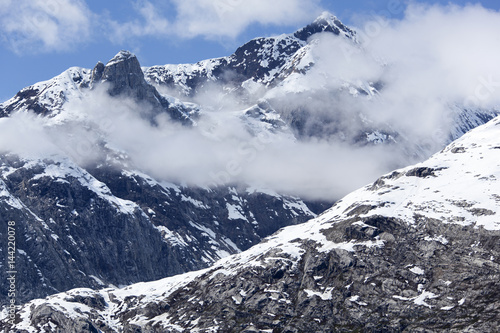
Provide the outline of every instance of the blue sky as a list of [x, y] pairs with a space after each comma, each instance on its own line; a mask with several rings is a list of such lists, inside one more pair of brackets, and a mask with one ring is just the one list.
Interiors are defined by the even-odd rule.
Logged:
[[[174, 0], [166, 1], [148, 0], [0, 0], [0, 68], [2, 76], [0, 83], [0, 102], [8, 99], [25, 86], [54, 77], [72, 66], [91, 68], [99, 61], [106, 62], [123, 48], [135, 53], [143, 66], [157, 65], [171, 63], [190, 63], [209, 58], [229, 55], [240, 45], [253, 38], [292, 32], [310, 22], [323, 11], [327, 10], [338, 16], [347, 25], [361, 27], [365, 21], [374, 20], [374, 16], [381, 15], [391, 19], [403, 18], [407, 0], [352, 0], [348, 1], [324, 0], [303, 1], [299, 0]], [[468, 3], [478, 4], [496, 11], [500, 11], [500, 2], [496, 0], [458, 1], [413, 1], [413, 3], [464, 5]]]

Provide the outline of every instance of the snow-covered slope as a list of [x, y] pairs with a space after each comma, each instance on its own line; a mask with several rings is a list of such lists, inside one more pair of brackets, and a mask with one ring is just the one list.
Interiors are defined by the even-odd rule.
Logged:
[[31, 86], [25, 88], [20, 91], [12, 98], [0, 104], [0, 117], [8, 116], [11, 112], [25, 111], [29, 110], [42, 115], [47, 115], [59, 113], [64, 103], [71, 99], [76, 99], [81, 97], [81, 88], [89, 85], [91, 77], [91, 70], [77, 67], [72, 67], [59, 75], [49, 80], [37, 83]]
[[[326, 212], [304, 224], [287, 227], [247, 251], [226, 258], [207, 269], [149, 283], [138, 284], [123, 288], [97, 291], [78, 289], [31, 302], [18, 309], [19, 319], [15, 327], [21, 332], [99, 330], [106, 332], [139, 331], [143, 332], [246, 331], [338, 331], [369, 330], [373, 331], [494, 332], [500, 323], [500, 262], [500, 185], [500, 117], [470, 132], [424, 162], [388, 174], [345, 197]], [[7, 327], [5, 310], [1, 327]]]
[[231, 56], [201, 61], [195, 64], [189, 64], [154, 66], [144, 69], [146, 79], [157, 87], [166, 87], [172, 92], [176, 91], [180, 95], [191, 96], [211, 83], [215, 83], [234, 89], [241, 88], [242, 83], [250, 80], [265, 85], [271, 85], [274, 79], [286, 77], [285, 72], [290, 73], [294, 70], [294, 64], [303, 56], [307, 55], [308, 41], [309, 37], [325, 32], [355, 41], [355, 32], [344, 25], [333, 15], [325, 12], [309, 25], [291, 34], [284, 34], [279, 36], [255, 38], [238, 48]]

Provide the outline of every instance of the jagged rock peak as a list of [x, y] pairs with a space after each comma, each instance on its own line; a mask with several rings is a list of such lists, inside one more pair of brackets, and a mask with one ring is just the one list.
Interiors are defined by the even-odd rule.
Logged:
[[136, 90], [138, 99], [144, 99], [146, 92], [152, 89], [146, 82], [139, 61], [135, 55], [128, 51], [122, 50], [109, 61], [105, 66], [100, 62], [94, 67], [93, 72], [91, 86], [95, 86], [96, 83], [103, 82], [107, 82], [112, 84], [112, 87], [107, 91], [114, 96], [123, 93], [127, 90]]
[[91, 85], [89, 86], [93, 87], [94, 83], [98, 82], [101, 80], [102, 76], [105, 66], [102, 62], [99, 61], [93, 69], [92, 72], [91, 81]]
[[[139, 62], [136, 56], [130, 52], [125, 50], [120, 50], [112, 59], [108, 61], [104, 69], [103, 75], [112, 73], [117, 72], [120, 74], [131, 74], [136, 75], [142, 78], [144, 76]], [[103, 79], [107, 79], [104, 75]]]
[[138, 62], [137, 58], [134, 54], [129, 51], [125, 50], [121, 50], [110, 60], [108, 62], [106, 65], [106, 66], [110, 66], [120, 62], [127, 61], [131, 61], [135, 62], [136, 61]]
[[107, 90], [108, 94], [112, 96], [120, 95], [130, 97], [139, 102], [146, 102], [151, 108], [151, 110], [145, 110], [141, 111], [143, 116], [151, 121], [152, 124], [156, 124], [154, 118], [158, 113], [167, 112], [173, 119], [181, 121], [184, 124], [191, 125], [192, 121], [186, 111], [188, 110], [180, 107], [175, 107], [171, 108], [167, 99], [159, 94], [157, 90], [145, 80], [144, 74], [136, 56], [130, 52], [125, 50], [120, 50], [105, 66], [100, 62], [96, 65], [92, 73], [91, 88], [101, 83], [105, 83], [108, 85]]
[[354, 38], [355, 32], [346, 26], [334, 15], [326, 11], [317, 18], [310, 24], [294, 33], [294, 36], [304, 41], [312, 35], [323, 32], [329, 32], [333, 33], [337, 35], [343, 35], [349, 38]]

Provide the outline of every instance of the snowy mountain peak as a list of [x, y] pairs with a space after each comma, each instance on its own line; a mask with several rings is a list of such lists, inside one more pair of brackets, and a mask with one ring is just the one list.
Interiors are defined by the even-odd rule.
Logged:
[[295, 37], [305, 41], [311, 36], [318, 33], [324, 32], [328, 32], [333, 33], [336, 35], [342, 35], [348, 38], [353, 39], [355, 36], [355, 32], [343, 24], [337, 17], [330, 13], [325, 11], [317, 18], [310, 24], [294, 33]]
[[14, 97], [0, 105], [0, 117], [7, 117], [14, 112], [25, 111], [31, 111], [38, 115], [49, 116], [53, 116], [59, 113], [66, 102], [72, 99], [79, 98], [81, 94], [81, 88], [88, 87], [92, 73], [88, 69], [76, 67], [72, 67], [50, 80], [36, 83], [21, 90]]
[[[276, 86], [292, 73], [306, 73], [306, 68], [310, 68], [312, 64], [311, 48], [308, 39], [315, 34], [326, 33], [335, 35], [352, 40], [356, 40], [356, 33], [345, 25], [336, 17], [328, 12], [324, 12], [313, 22], [293, 33], [276, 36], [254, 38], [236, 49], [232, 55], [221, 58], [204, 60], [194, 64], [168, 65], [145, 68], [146, 80], [157, 87], [162, 86], [170, 92], [178, 92], [178, 96], [193, 96], [203, 90], [207, 83], [215, 83], [224, 85], [226, 91], [234, 91], [241, 92], [246, 89], [240, 85], [251, 80], [267, 86]], [[301, 59], [305, 59], [301, 69], [296, 66]]]
[[331, 13], [327, 11], [323, 11], [315, 20], [314, 22], [322, 21], [323, 20], [330, 21], [334, 22], [332, 21], [338, 20], [337, 16], [336, 16]]
[[109, 62], [105, 65], [110, 66], [123, 61], [131, 60], [133, 61], [134, 57], [137, 61], [137, 57], [134, 54], [129, 51], [125, 50], [120, 50], [111, 60], [107, 61]]

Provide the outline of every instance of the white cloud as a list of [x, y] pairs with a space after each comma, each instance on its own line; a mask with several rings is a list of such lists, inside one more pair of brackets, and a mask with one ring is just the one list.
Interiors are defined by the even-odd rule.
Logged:
[[289, 25], [311, 19], [313, 15], [317, 13], [319, 8], [318, 1], [286, 0], [277, 0], [273, 1], [263, 0], [246, 1], [244, 0], [173, 0], [177, 9], [177, 16], [175, 24], [177, 33], [185, 37], [189, 37], [202, 36], [210, 38], [217, 37], [229, 37], [234, 38], [244, 31], [251, 24], [257, 23], [265, 25]]
[[33, 114], [27, 113], [16, 113], [7, 118], [0, 118], [0, 153], [13, 152], [24, 157], [33, 158], [44, 158], [51, 155], [56, 154], [61, 152], [51, 140], [44, 128], [44, 122], [41, 118], [37, 117]]
[[0, 12], [0, 32], [4, 43], [16, 53], [31, 52], [44, 52], [68, 50], [77, 45], [88, 40], [91, 35], [91, 22], [92, 14], [83, 0], [20, 0], [16, 1], [8, 0], [2, 0]]
[[192, 38], [200, 36], [206, 38], [235, 38], [252, 24], [273, 25], [292, 25], [309, 21], [320, 11], [319, 0], [310, 1], [292, 0], [277, 0], [273, 2], [262, 0], [247, 1], [239, 0], [172, 0], [168, 6], [154, 1], [142, 0], [130, 1], [135, 13], [131, 19], [123, 20], [119, 13], [111, 12], [98, 14], [91, 11], [85, 0], [0, 0], [0, 18], [1, 24], [0, 33], [4, 43], [17, 53], [35, 52], [67, 51], [75, 46], [88, 41], [98, 33], [107, 36], [111, 42], [122, 43], [134, 38], [148, 37], [165, 38]]
[[200, 36], [208, 39], [225, 38], [234, 38], [238, 36], [252, 24], [273, 25], [290, 25], [305, 22], [313, 18], [315, 14], [319, 12], [319, 0], [310, 1], [292, 0], [278, 0], [274, 1], [260, 0], [249, 1], [239, 0], [172, 0], [171, 4], [175, 10], [171, 13], [165, 12], [162, 7], [152, 1], [135, 1], [134, 6], [141, 17], [127, 22], [120, 22], [113, 19], [109, 20], [111, 38], [121, 41], [131, 38], [144, 36], [192, 38]]
[[[347, 145], [319, 141], [297, 142], [291, 137], [278, 136], [265, 132], [257, 136], [252, 135], [234, 112], [210, 112], [199, 120], [198, 126], [189, 128], [172, 121], [165, 116], [157, 117], [157, 126], [152, 126], [150, 121], [142, 117], [139, 110], [145, 111], [147, 107], [124, 97], [109, 97], [104, 86], [88, 93], [85, 98], [67, 104], [64, 113], [54, 119], [41, 118], [28, 113], [18, 113], [8, 118], [0, 119], [0, 153], [13, 152], [29, 158], [42, 158], [66, 156], [83, 166], [98, 161], [102, 153], [98, 148], [99, 142], [106, 142], [107, 146], [129, 156], [128, 167], [141, 170], [158, 179], [200, 186], [223, 185], [228, 182], [250, 184], [254, 186], [314, 198], [338, 198], [347, 192], [372, 180], [388, 167], [380, 164], [381, 156], [389, 157], [384, 149], [353, 148]], [[86, 127], [70, 119], [85, 119]], [[358, 175], [355, 179], [351, 177], [354, 173]], [[210, 135], [205, 134], [208, 128]]]
[[[500, 12], [487, 10], [478, 5], [461, 7], [452, 5], [448, 6], [434, 6], [410, 5], [406, 12], [405, 19], [393, 22], [374, 37], [364, 41], [367, 50], [385, 60], [389, 65], [387, 81], [392, 82], [393, 90], [403, 90], [413, 86], [412, 94], [423, 99], [427, 96], [435, 97], [439, 95], [442, 99], [458, 101], [468, 95], [473, 94], [482, 79], [494, 75], [497, 82], [500, 81], [500, 65], [496, 56], [500, 51], [500, 36], [496, 33], [500, 28]], [[490, 94], [489, 102], [494, 102], [494, 94]]]
[[427, 6], [414, 4], [407, 8], [404, 19], [391, 22], [377, 34], [363, 40], [363, 45], [368, 53], [382, 59], [386, 65], [380, 79], [386, 84], [382, 94], [383, 100], [374, 111], [378, 119], [399, 124], [409, 132], [421, 136], [429, 135], [439, 127], [445, 128], [455, 106], [489, 109], [500, 107], [500, 65], [495, 55], [500, 53], [500, 36], [495, 32], [500, 31], [500, 13], [488, 10], [478, 5], [458, 6]]

